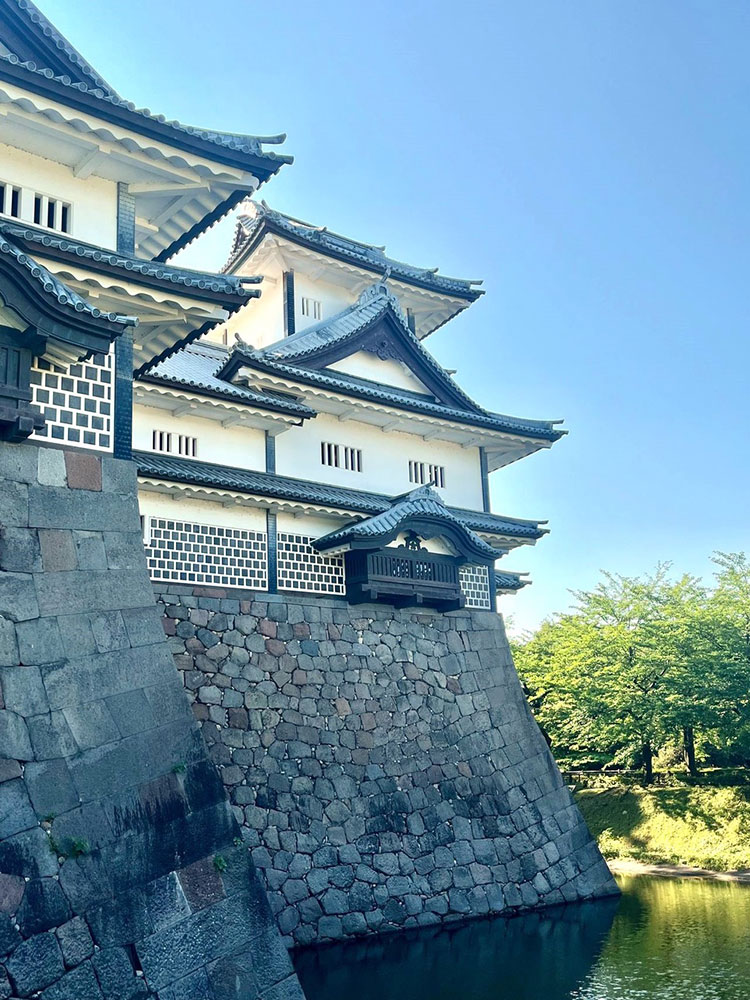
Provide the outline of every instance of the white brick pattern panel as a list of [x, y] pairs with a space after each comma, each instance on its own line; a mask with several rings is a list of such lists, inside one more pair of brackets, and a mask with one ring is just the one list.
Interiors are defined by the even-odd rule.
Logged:
[[467, 565], [459, 567], [459, 576], [462, 590], [466, 598], [466, 608], [491, 609], [488, 568], [485, 566]]
[[199, 584], [257, 590], [268, 590], [267, 533], [230, 527], [224, 527], [150, 516], [148, 520], [148, 533], [146, 551], [149, 574], [153, 581]]
[[313, 539], [309, 536], [279, 532], [277, 543], [277, 585], [279, 590], [308, 592], [326, 595], [345, 595], [346, 591], [345, 580], [344, 561], [342, 556], [327, 557], [320, 554], [310, 544]]
[[36, 359], [31, 368], [32, 402], [45, 414], [46, 426], [32, 434], [34, 439], [111, 452], [113, 448], [114, 378], [114, 354], [111, 350], [107, 355], [95, 354], [89, 360], [66, 367], [54, 364], [42, 358]]

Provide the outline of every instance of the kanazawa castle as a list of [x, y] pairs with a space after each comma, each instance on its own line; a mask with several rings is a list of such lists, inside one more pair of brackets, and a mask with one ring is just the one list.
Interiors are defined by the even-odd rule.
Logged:
[[[494, 607], [496, 593], [516, 592], [526, 581], [495, 563], [518, 546], [536, 543], [546, 530], [538, 523], [490, 511], [489, 473], [551, 445], [565, 432], [550, 421], [522, 419], [488, 411], [473, 401], [426, 348], [428, 337], [482, 295], [476, 283], [391, 259], [382, 249], [268, 208], [255, 192], [292, 158], [274, 151], [284, 137], [229, 134], [188, 126], [136, 108], [117, 93], [27, 0], [0, 0], [0, 435], [136, 458], [144, 539], [153, 582], [327, 596], [354, 603], [377, 601], [445, 610]], [[178, 251], [239, 206], [235, 235], [222, 273], [202, 273], [169, 263]]]

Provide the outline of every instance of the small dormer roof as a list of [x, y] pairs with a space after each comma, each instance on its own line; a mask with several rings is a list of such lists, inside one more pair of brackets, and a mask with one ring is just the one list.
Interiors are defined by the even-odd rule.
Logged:
[[493, 563], [502, 553], [492, 547], [447, 508], [441, 496], [429, 484], [394, 498], [388, 509], [372, 517], [357, 521], [313, 541], [311, 545], [320, 551], [340, 550], [347, 548], [375, 549], [384, 547], [397, 538], [402, 532], [411, 531], [424, 538], [445, 538], [459, 556], [465, 560], [488, 564]]
[[[553, 421], [525, 419], [491, 412], [482, 408], [463, 391], [410, 330], [398, 301], [383, 282], [364, 291], [356, 303], [333, 317], [261, 349], [254, 350], [243, 344], [236, 346], [217, 373], [217, 377], [231, 381], [241, 369], [255, 370], [357, 398], [480, 428], [552, 444], [567, 433]], [[432, 395], [419, 393], [357, 377], [326, 366], [360, 350], [369, 350], [383, 358], [396, 358], [404, 363]]]
[[437, 268], [424, 268], [408, 264], [388, 256], [384, 247], [368, 244], [301, 220], [272, 209], [264, 202], [251, 202], [253, 214], [242, 213], [238, 219], [231, 252], [223, 270], [234, 271], [259, 244], [267, 232], [274, 232], [290, 241], [306, 246], [318, 253], [354, 264], [379, 276], [390, 274], [394, 279], [425, 289], [472, 302], [482, 295], [481, 281], [455, 278], [440, 274]]
[[289, 337], [252, 352], [240, 346], [237, 362], [228, 361], [227, 373], [238, 368], [244, 353], [250, 360], [267, 361], [318, 371], [360, 350], [369, 351], [384, 359], [401, 360], [440, 402], [471, 412], [481, 412], [481, 408], [468, 396], [425, 348], [411, 330], [397, 298], [382, 281], [364, 290], [355, 303], [334, 316]]

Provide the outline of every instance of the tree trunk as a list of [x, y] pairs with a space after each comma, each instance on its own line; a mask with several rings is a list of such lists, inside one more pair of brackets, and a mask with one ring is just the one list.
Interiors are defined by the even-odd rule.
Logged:
[[698, 776], [698, 771], [695, 754], [695, 736], [693, 726], [685, 726], [683, 729], [683, 756], [688, 772], [692, 776]]
[[642, 744], [642, 750], [644, 774], [644, 785], [650, 785], [653, 781], [653, 751], [650, 742], [647, 741]]

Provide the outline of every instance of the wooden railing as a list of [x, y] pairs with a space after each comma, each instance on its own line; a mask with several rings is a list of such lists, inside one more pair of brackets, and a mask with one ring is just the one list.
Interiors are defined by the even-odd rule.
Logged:
[[346, 554], [346, 573], [347, 595], [352, 603], [379, 600], [397, 604], [421, 604], [438, 607], [447, 610], [464, 606], [464, 597], [461, 589], [458, 563], [451, 557], [427, 552], [423, 550], [415, 551], [404, 549], [381, 549], [376, 551], [351, 551]]

